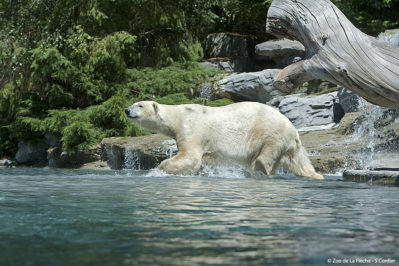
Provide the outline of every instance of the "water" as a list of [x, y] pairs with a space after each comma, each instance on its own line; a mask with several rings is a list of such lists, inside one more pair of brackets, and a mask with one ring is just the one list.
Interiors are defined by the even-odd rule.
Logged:
[[290, 176], [246, 178], [244, 173], [220, 170], [212, 172], [207, 176], [168, 176], [158, 172], [128, 171], [99, 171], [36, 169], [0, 169], [0, 265], [7, 265], [326, 265], [329, 259], [343, 260], [358, 259], [390, 259], [390, 265], [397, 265], [399, 261], [399, 194], [397, 188], [372, 186], [364, 184], [342, 182], [339, 176], [328, 176], [326, 181], [312, 181]]
[[[358, 153], [354, 154], [354, 157], [358, 163], [360, 169], [370, 169], [382, 167], [388, 167], [395, 168], [399, 161], [399, 155], [396, 148], [397, 136], [396, 132], [399, 128], [399, 114], [398, 110], [385, 108], [371, 104], [360, 98], [359, 103], [359, 109], [362, 114], [354, 123], [354, 134], [344, 142], [353, 143], [359, 142], [362, 148]], [[382, 142], [383, 138], [386, 143]]]

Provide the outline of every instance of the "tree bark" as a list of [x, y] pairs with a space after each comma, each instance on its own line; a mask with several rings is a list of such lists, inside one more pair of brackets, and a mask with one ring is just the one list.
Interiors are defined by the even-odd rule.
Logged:
[[266, 31], [276, 36], [300, 41], [306, 48], [306, 58], [285, 68], [280, 72], [274, 85], [280, 90], [287, 93], [307, 81], [314, 79], [323, 79], [342, 86], [351, 90], [371, 103], [385, 107], [399, 108], [399, 47], [394, 46], [367, 35], [356, 28], [334, 4], [328, 0], [274, 0], [268, 11], [266, 27]]

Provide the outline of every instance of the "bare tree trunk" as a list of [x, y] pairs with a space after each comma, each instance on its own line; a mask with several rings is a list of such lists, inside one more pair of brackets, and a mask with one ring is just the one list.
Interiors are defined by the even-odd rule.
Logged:
[[274, 0], [268, 12], [266, 27], [266, 31], [278, 37], [283, 37], [300, 41], [305, 47], [307, 52], [306, 59], [288, 66], [280, 72], [274, 85], [280, 90], [287, 93], [308, 80], [317, 79], [323, 79], [342, 86], [351, 90], [372, 103], [386, 107], [399, 108], [399, 47], [394, 46], [367, 35], [356, 28], [335, 5], [328, 0]]

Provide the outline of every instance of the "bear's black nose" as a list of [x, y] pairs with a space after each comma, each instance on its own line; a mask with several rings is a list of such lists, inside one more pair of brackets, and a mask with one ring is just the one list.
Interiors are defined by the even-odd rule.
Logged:
[[128, 108], [126, 108], [125, 111], [126, 115], [129, 115], [130, 112]]

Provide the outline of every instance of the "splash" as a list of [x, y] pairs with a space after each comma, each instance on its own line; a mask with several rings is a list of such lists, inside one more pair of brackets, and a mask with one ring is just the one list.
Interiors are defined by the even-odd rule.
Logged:
[[228, 178], [239, 179], [251, 177], [251, 175], [250, 171], [243, 167], [239, 166], [234, 166], [212, 165], [205, 165], [198, 173], [199, 176], [211, 177], [224, 178]]
[[[247, 178], [251, 177], [251, 172], [244, 167], [236, 166], [231, 166], [209, 165], [204, 165], [198, 172], [193, 174], [181, 175], [174, 175], [174, 176], [185, 177], [204, 177], [219, 178], [240, 179]], [[172, 176], [163, 171], [158, 168], [153, 168], [144, 176], [149, 177], [168, 177]]]
[[171, 175], [166, 173], [166, 172], [163, 171], [158, 168], [152, 168], [154, 169], [150, 169], [146, 175], [145, 173], [145, 177], [164, 177], [171, 176]]

